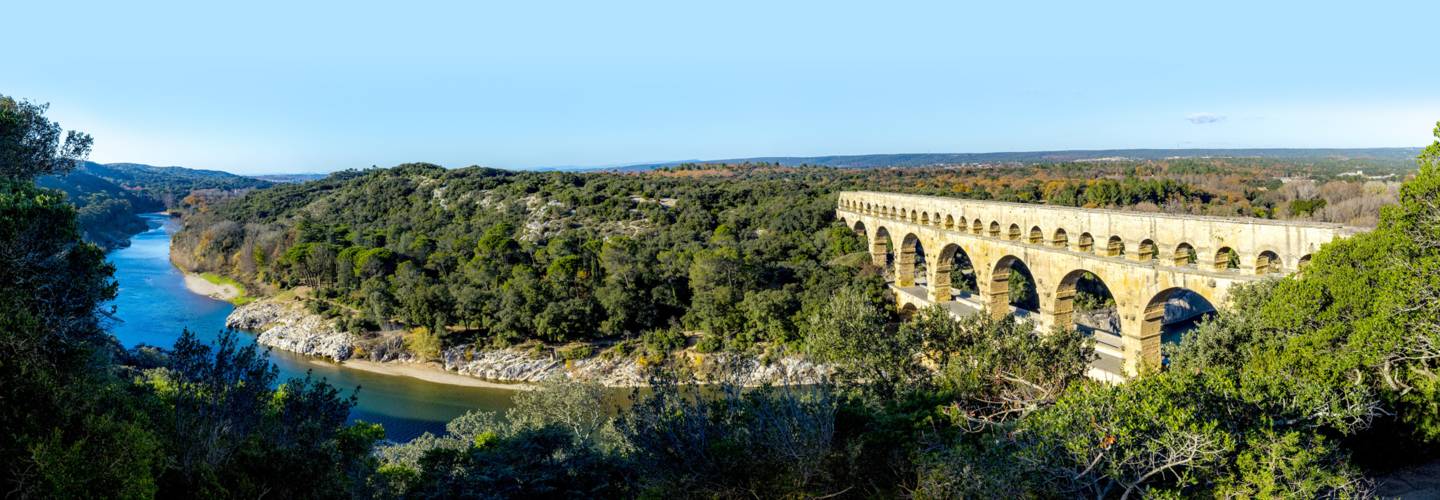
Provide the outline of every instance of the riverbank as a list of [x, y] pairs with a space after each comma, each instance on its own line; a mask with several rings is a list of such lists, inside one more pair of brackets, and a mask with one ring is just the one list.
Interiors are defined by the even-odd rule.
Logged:
[[324, 358], [344, 367], [447, 384], [508, 390], [527, 389], [547, 380], [564, 379], [580, 380], [615, 388], [646, 386], [652, 366], [666, 361], [685, 367], [693, 383], [710, 383], [723, 378], [746, 386], [806, 384], [816, 383], [828, 376], [829, 368], [796, 356], [778, 356], [773, 359], [734, 353], [701, 353], [690, 348], [670, 353], [666, 360], [647, 359], [639, 354], [614, 347], [591, 346], [590, 354], [582, 357], [560, 356], [555, 349], [537, 345], [498, 348], [464, 344], [451, 346], [441, 351], [438, 362], [420, 361], [405, 348], [405, 331], [351, 333], [339, 330], [335, 323], [309, 311], [293, 293], [258, 300], [236, 308], [226, 319], [226, 326], [258, 333], [256, 342], [276, 349], [316, 358]]
[[215, 299], [234, 303], [236, 299], [242, 296], [243, 292], [234, 285], [220, 281], [213, 281], [199, 274], [186, 272], [184, 276], [184, 283], [187, 289], [194, 293]]
[[[518, 391], [535, 389], [539, 386], [526, 383], [507, 383], [484, 380], [450, 371], [435, 363], [391, 362], [381, 362], [358, 359], [350, 359], [337, 364], [344, 367], [388, 376], [407, 377], [434, 383], [459, 386]], [[310, 363], [319, 364], [329, 364], [330, 362], [313, 358]]]

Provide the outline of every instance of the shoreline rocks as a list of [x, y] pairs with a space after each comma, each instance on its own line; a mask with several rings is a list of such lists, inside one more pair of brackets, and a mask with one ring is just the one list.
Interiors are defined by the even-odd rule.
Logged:
[[287, 302], [266, 298], [238, 307], [226, 317], [226, 327], [258, 332], [257, 343], [275, 348], [310, 356], [327, 358], [333, 361], [343, 361], [350, 358], [354, 351], [354, 345], [350, 334], [338, 330], [332, 322], [306, 311], [296, 302]]
[[[525, 348], [478, 349], [473, 346], [452, 346], [441, 352], [439, 363], [445, 372], [460, 374], [482, 380], [509, 383], [535, 383], [560, 378], [591, 381], [610, 387], [637, 387], [647, 385], [647, 368], [644, 360], [635, 356], [615, 356], [597, 355], [571, 360]], [[258, 300], [237, 308], [226, 318], [226, 327], [258, 332], [257, 343], [278, 349], [340, 362], [353, 358], [378, 363], [415, 363], [408, 354], [394, 355], [393, 350], [357, 349], [364, 341], [335, 327], [334, 323], [308, 311], [298, 301], [272, 298]], [[795, 356], [786, 356], [765, 364], [755, 356], [726, 353], [703, 354], [692, 351], [672, 353], [672, 362], [683, 363], [693, 374], [695, 382], [710, 383], [722, 375], [746, 386], [766, 385], [811, 384], [821, 381], [830, 372], [829, 368]], [[399, 335], [390, 334], [381, 343], [393, 344], [399, 341]]]

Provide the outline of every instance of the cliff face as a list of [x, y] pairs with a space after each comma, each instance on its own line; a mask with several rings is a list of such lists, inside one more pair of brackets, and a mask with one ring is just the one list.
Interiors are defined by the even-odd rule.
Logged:
[[[266, 298], [236, 308], [226, 319], [227, 327], [258, 332], [257, 343], [278, 349], [338, 361], [362, 357], [371, 361], [391, 363], [415, 363], [414, 358], [403, 350], [399, 335], [365, 340], [339, 330], [329, 321], [304, 309], [298, 301]], [[568, 361], [555, 356], [521, 348], [477, 349], [472, 346], [455, 346], [443, 351], [438, 368], [482, 379], [503, 382], [537, 382], [558, 378], [592, 381], [611, 387], [645, 386], [647, 369], [644, 361], [633, 356], [610, 356], [598, 355]], [[683, 351], [674, 355], [670, 361], [684, 365], [698, 383], [710, 381], [721, 374], [744, 385], [780, 384], [808, 384], [820, 381], [828, 372], [827, 368], [796, 357], [786, 357], [766, 364], [755, 357], [724, 353], [706, 354]]]

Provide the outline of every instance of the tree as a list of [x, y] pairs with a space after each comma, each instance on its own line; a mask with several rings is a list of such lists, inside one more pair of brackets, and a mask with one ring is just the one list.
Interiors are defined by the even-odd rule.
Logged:
[[0, 177], [26, 181], [45, 175], [63, 174], [71, 170], [88, 155], [93, 141], [88, 134], [71, 130], [66, 133], [62, 143], [60, 125], [47, 119], [45, 113], [49, 104], [37, 104], [0, 95]]

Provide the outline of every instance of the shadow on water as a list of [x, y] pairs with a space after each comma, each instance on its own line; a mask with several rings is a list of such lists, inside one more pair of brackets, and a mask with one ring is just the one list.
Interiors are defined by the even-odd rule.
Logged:
[[[224, 320], [233, 308], [229, 303], [191, 293], [183, 284], [183, 274], [169, 262], [169, 245], [174, 223], [162, 214], [145, 215], [151, 230], [132, 237], [131, 246], [110, 252], [106, 257], [116, 268], [115, 277], [121, 290], [113, 304], [118, 320], [110, 330], [127, 348], [142, 344], [170, 347], [186, 327], [203, 340], [212, 341], [224, 328]], [[502, 411], [510, 407], [512, 392], [500, 389], [467, 387], [433, 383], [407, 377], [385, 375], [353, 369], [277, 350], [269, 356], [281, 372], [280, 380], [305, 376], [307, 371], [346, 391], [360, 387], [357, 404], [349, 418], [384, 424], [388, 439], [407, 440], [425, 432], [443, 433], [445, 423], [471, 409]], [[242, 335], [242, 342], [253, 343], [253, 335]]]

